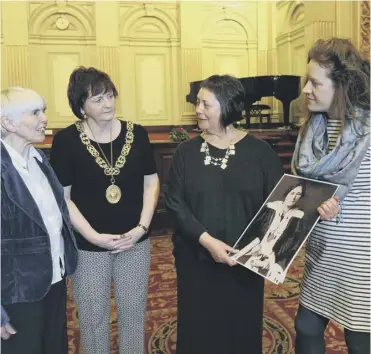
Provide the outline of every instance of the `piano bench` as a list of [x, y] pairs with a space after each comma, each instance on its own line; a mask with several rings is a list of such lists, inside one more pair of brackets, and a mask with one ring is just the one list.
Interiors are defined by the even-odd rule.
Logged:
[[271, 117], [270, 113], [262, 113], [263, 110], [269, 110], [272, 108], [268, 105], [264, 104], [257, 104], [250, 106], [250, 107], [246, 113], [246, 127], [248, 128], [250, 125], [250, 118], [253, 117], [259, 118], [259, 123], [262, 124], [263, 122], [263, 118], [267, 119], [266, 120], [266, 123], [271, 123]]

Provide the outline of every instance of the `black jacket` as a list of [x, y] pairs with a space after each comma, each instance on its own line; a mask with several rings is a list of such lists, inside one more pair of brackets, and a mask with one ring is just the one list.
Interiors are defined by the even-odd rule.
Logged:
[[[1, 301], [2, 305], [41, 300], [50, 289], [53, 275], [53, 269], [49, 235], [37, 205], [17, 170], [13, 165], [10, 157], [5, 147], [1, 143]], [[67, 207], [64, 197], [63, 188], [59, 182], [45, 155], [40, 150], [38, 151], [43, 158], [42, 162], [36, 160], [49, 182], [63, 219], [62, 235], [64, 240], [65, 254], [65, 267], [67, 275], [72, 274], [76, 268], [78, 259], [77, 248]], [[2, 311], [2, 324], [3, 322], [3, 309]]]

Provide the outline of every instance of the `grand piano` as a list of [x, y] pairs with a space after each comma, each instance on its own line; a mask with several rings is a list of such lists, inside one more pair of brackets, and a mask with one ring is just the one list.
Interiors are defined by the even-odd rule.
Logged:
[[[277, 99], [281, 101], [283, 106], [284, 126], [288, 127], [290, 125], [289, 114], [290, 103], [300, 95], [300, 76], [288, 75], [277, 75], [275, 76], [261, 76], [241, 78], [239, 79], [244, 87], [246, 95], [245, 100], [245, 111], [248, 112], [254, 103], [261, 100], [262, 97], [269, 97], [273, 96]], [[197, 95], [202, 81], [190, 82], [190, 92], [186, 97], [186, 101], [195, 105], [197, 100]]]

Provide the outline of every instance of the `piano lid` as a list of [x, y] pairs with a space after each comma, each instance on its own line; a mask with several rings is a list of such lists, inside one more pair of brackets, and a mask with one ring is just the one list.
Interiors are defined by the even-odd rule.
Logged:
[[[240, 78], [239, 79], [244, 87], [247, 100], [253, 103], [260, 100], [263, 97], [268, 97], [273, 96], [282, 101], [282, 98], [286, 100], [289, 99], [290, 101], [298, 97], [300, 93], [300, 76], [290, 75], [276, 75], [272, 76], [260, 76]], [[197, 96], [202, 80], [198, 81], [190, 82], [190, 92], [186, 97], [186, 101], [195, 105], [197, 100]]]
[[[260, 101], [262, 97], [269, 97], [273, 96], [282, 102], [283, 106], [284, 119], [285, 125], [289, 125], [289, 108], [290, 102], [298, 97], [300, 93], [300, 76], [290, 75], [274, 75], [270, 76], [260, 76], [239, 78], [245, 90], [245, 110], [249, 109], [253, 103]], [[197, 95], [202, 81], [190, 82], [190, 92], [186, 97], [186, 101], [195, 105], [197, 100]]]
[[299, 96], [300, 92], [300, 76], [288, 75], [277, 75], [273, 76], [262, 76], [242, 78], [239, 79], [244, 87], [247, 100], [251, 102], [251, 104], [259, 100], [263, 97], [268, 97], [273, 96], [282, 102], [287, 101], [291, 102], [291, 101]]

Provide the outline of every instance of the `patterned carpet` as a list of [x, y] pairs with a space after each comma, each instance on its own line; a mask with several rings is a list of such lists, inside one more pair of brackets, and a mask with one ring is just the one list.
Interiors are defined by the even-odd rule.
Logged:
[[[171, 252], [172, 248], [170, 236], [159, 236], [151, 238], [151, 249], [152, 253], [147, 310], [146, 344], [147, 354], [175, 354], [176, 332], [176, 275]], [[302, 251], [293, 264], [283, 285], [276, 285], [266, 282], [266, 292], [264, 326], [264, 354], [290, 354], [295, 352], [293, 348], [295, 332], [294, 327], [294, 319], [298, 304], [299, 285], [303, 269], [304, 256]], [[79, 328], [75, 305], [69, 288], [68, 316], [69, 354], [80, 354]], [[326, 332], [327, 342], [327, 354], [333, 354], [346, 353], [346, 349], [341, 328], [335, 324], [331, 323]], [[118, 354], [117, 333], [117, 320], [114, 308], [114, 301], [112, 298], [112, 312], [111, 321], [112, 325], [111, 338], [111, 354]]]

